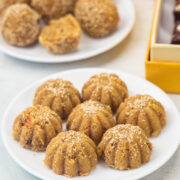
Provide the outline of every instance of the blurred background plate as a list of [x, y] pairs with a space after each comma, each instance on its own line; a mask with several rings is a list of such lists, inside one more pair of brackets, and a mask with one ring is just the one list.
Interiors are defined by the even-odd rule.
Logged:
[[118, 25], [117, 29], [113, 33], [108, 36], [104, 38], [96, 39], [90, 37], [83, 33], [81, 41], [79, 46], [77, 50], [73, 52], [67, 54], [61, 55], [55, 55], [50, 53], [44, 48], [39, 44], [34, 45], [34, 46], [27, 47], [21, 48], [23, 47], [18, 47], [12, 46], [6, 43], [2, 38], [2, 36], [0, 36], [0, 50], [6, 54], [8, 55], [22, 60], [29, 61], [45, 63], [58, 63], [76, 61], [92, 57], [107, 51], [115, 46], [119, 43], [124, 39], [125, 39], [132, 29], [135, 21], [135, 10], [133, 4], [131, 0], [114, 0], [115, 4], [117, 5], [120, 16], [120, 22]]

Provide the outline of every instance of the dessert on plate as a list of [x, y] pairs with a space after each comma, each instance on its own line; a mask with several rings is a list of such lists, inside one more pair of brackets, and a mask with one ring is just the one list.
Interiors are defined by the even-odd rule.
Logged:
[[97, 101], [88, 100], [90, 101], [85, 101], [85, 102], [76, 106], [71, 113], [68, 118], [66, 125], [67, 129], [72, 130], [84, 132], [87, 135], [97, 144], [99, 143], [105, 131], [110, 128], [114, 126], [115, 126], [116, 123], [113, 117], [113, 114], [110, 107], [111, 106], [105, 105]]
[[97, 38], [106, 36], [113, 32], [117, 26], [120, 18], [119, 17], [118, 11], [116, 6], [112, 0], [78, 0], [75, 7], [75, 15], [81, 26], [86, 33], [91, 36]]
[[73, 16], [69, 14], [57, 20], [51, 20], [48, 25], [44, 27], [39, 37], [39, 42], [50, 52], [56, 54], [62, 54], [70, 52], [76, 49], [78, 46], [80, 42], [81, 34], [81, 29], [77, 21]]
[[97, 148], [97, 152], [99, 157], [101, 157], [102, 156], [108, 166], [112, 167], [117, 169], [124, 170], [132, 169], [140, 167], [143, 163], [147, 163], [150, 159], [151, 153], [153, 148], [148, 138], [140, 127], [131, 125], [129, 124], [125, 124], [127, 125], [118, 125], [114, 127], [107, 130], [103, 136], [102, 140], [99, 144]]
[[31, 45], [37, 41], [40, 31], [41, 28], [40, 23], [40, 15], [26, 4], [14, 4], [7, 9], [4, 14], [1, 23], [1, 33], [4, 40], [8, 43], [12, 45], [19, 46], [27, 46]]
[[48, 80], [38, 87], [38, 88], [35, 93], [34, 99], [33, 101], [34, 105], [38, 105], [37, 104], [48, 106], [54, 111], [63, 119], [67, 118], [67, 117], [71, 112], [74, 107], [79, 104], [80, 104], [81, 100], [80, 94], [79, 92], [73, 85], [70, 81], [64, 80], [59, 78], [57, 79], [53, 80]]
[[60, 117], [53, 111], [48, 107], [39, 105], [31, 107], [27, 108], [17, 116], [14, 122], [13, 127], [13, 132], [12, 134], [15, 140], [19, 142], [22, 147], [36, 151], [45, 151], [46, 148], [51, 139], [55, 137], [58, 133], [62, 131], [62, 121]]
[[[60, 55], [70, 53], [74, 54], [76, 51], [81, 41], [82, 31], [87, 33], [90, 36], [96, 38], [104, 37], [110, 35], [116, 28], [120, 19], [119, 13], [115, 3], [111, 0], [0, 0], [0, 17], [2, 18], [1, 23], [1, 31], [2, 37], [8, 44], [20, 47], [27, 47], [32, 50], [38, 51], [39, 45], [41, 45], [51, 53], [56, 55]], [[81, 50], [84, 42], [93, 43], [87, 36], [83, 36], [83, 40]], [[36, 42], [39, 42], [38, 47], [34, 46]], [[41, 26], [43, 26], [42, 32], [41, 30]], [[88, 53], [87, 50], [86, 57]]]
[[[12, 135], [17, 142], [23, 147], [35, 151], [46, 151], [44, 162], [47, 167], [57, 174], [69, 177], [84, 176], [88, 175], [96, 166], [98, 162], [98, 157], [103, 159], [108, 166], [117, 169], [124, 170], [128, 170], [141, 167], [144, 164], [150, 161], [153, 146], [149, 140], [149, 136], [156, 136], [160, 133], [162, 128], [166, 123], [166, 114], [163, 106], [159, 102], [149, 95], [139, 95], [128, 97], [128, 90], [126, 84], [115, 74], [101, 73], [93, 76], [85, 83], [82, 89], [82, 94], [84, 102], [81, 103], [81, 97], [79, 92], [70, 81], [59, 78], [47, 80], [37, 88], [33, 101], [34, 106], [27, 108], [18, 115], [15, 120], [13, 126], [13, 131]], [[67, 132], [62, 132], [62, 119], [66, 119]], [[113, 117], [113, 111], [116, 112], [116, 122]]]
[[96, 150], [96, 146], [92, 140], [87, 136], [83, 133], [74, 131], [69, 131], [65, 132], [60, 133], [54, 138], [52, 140], [49, 144], [46, 150], [46, 154], [45, 158], [44, 163], [50, 168], [57, 174], [67, 176], [69, 177], [82, 176], [88, 175], [91, 171], [96, 165], [98, 161], [97, 158]]
[[161, 104], [161, 103], [156, 100], [149, 95], [135, 95], [137, 96], [130, 97], [125, 100], [120, 106], [117, 111], [116, 115], [116, 119], [118, 124], [130, 124], [137, 125], [143, 129], [145, 133], [148, 137], [152, 136], [156, 136], [160, 133], [162, 128], [165, 126], [166, 122], [166, 114], [164, 108]]
[[116, 74], [100, 73], [102, 74], [95, 75], [90, 78], [84, 85], [82, 89], [82, 97], [83, 101], [89, 100], [89, 99], [98, 101], [104, 104], [105, 104], [109, 105], [112, 109], [113, 112], [117, 112], [116, 111], [119, 106], [128, 96], [128, 90], [126, 85]]

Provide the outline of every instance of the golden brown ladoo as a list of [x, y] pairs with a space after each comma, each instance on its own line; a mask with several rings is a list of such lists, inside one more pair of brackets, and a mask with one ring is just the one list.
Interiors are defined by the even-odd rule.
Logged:
[[124, 170], [132, 169], [140, 167], [143, 163], [150, 161], [150, 158], [152, 149], [152, 145], [148, 139], [144, 132], [140, 127], [128, 124], [126, 125], [118, 125], [106, 131], [104, 135], [103, 136], [102, 140], [98, 146], [97, 150], [99, 157], [103, 156], [104, 159], [107, 165], [113, 168]]
[[0, 16], [3, 15], [5, 10], [10, 6], [17, 3], [25, 3], [29, 4], [30, 2], [30, 0], [0, 0]]
[[119, 16], [118, 11], [116, 6], [112, 0], [78, 0], [75, 7], [75, 15], [83, 29], [91, 36], [96, 38], [101, 37], [103, 37], [108, 35], [116, 28], [119, 21]]
[[31, 3], [32, 7], [38, 11], [42, 16], [45, 21], [48, 21], [52, 19], [57, 19], [69, 13], [72, 13], [74, 9], [75, 4], [77, 0], [32, 0]]
[[160, 133], [163, 126], [165, 126], [166, 122], [166, 114], [164, 108], [161, 104], [161, 103], [155, 100], [155, 99], [148, 95], [135, 95], [137, 96], [130, 97], [126, 99], [124, 103], [121, 104], [117, 111], [116, 117], [117, 123], [122, 124], [130, 124], [137, 125], [142, 128], [148, 137], [152, 136], [156, 136]]
[[62, 132], [51, 141], [48, 146], [46, 150], [46, 154], [45, 158], [44, 163], [50, 168], [57, 174], [67, 176], [69, 177], [82, 176], [88, 175], [91, 171], [96, 165], [98, 161], [97, 158], [96, 150], [96, 146], [92, 140], [87, 136], [83, 133], [74, 131], [69, 131], [65, 132]]
[[102, 74], [95, 75], [90, 78], [84, 85], [82, 89], [82, 95], [83, 101], [89, 100], [90, 99], [98, 101], [104, 104], [110, 105], [110, 108], [111, 106], [113, 112], [117, 112], [116, 111], [119, 106], [124, 100], [124, 99], [128, 97], [128, 90], [126, 85], [116, 74], [100, 73]]
[[80, 104], [81, 100], [79, 91], [76, 89], [70, 81], [63, 80], [59, 78], [54, 80], [49, 80], [44, 83], [37, 89], [34, 98], [34, 102], [33, 100], [34, 105], [40, 104], [43, 105], [48, 106], [53, 110], [63, 119], [64, 119], [70, 114], [72, 110], [76, 105]]
[[19, 46], [26, 46], [30, 45], [34, 43], [38, 40], [38, 38], [40, 31], [40, 15], [35, 11], [25, 4], [16, 4], [9, 7], [4, 14], [1, 23], [1, 33], [4, 40], [8, 43], [12, 45]]
[[81, 29], [76, 19], [71, 15], [66, 15], [68, 16], [63, 17], [58, 20], [51, 20], [49, 23], [49, 25], [45, 26], [41, 33], [39, 37], [39, 42], [50, 52], [56, 54], [62, 54], [70, 52], [74, 50], [78, 47], [80, 41], [81, 33]]
[[17, 116], [14, 122], [13, 127], [13, 134], [12, 134], [15, 140], [19, 142], [22, 147], [36, 151], [44, 151], [51, 140], [53, 138], [60, 132], [62, 131], [62, 121], [60, 117], [53, 111], [48, 107], [44, 106], [37, 105], [37, 106], [27, 108], [21, 113]]
[[72, 130], [84, 132], [87, 135], [97, 144], [99, 143], [105, 131], [110, 128], [114, 126], [115, 126], [116, 123], [113, 117], [113, 115], [110, 106], [102, 104], [96, 101], [89, 100], [75, 107], [69, 116], [66, 125], [67, 129]]

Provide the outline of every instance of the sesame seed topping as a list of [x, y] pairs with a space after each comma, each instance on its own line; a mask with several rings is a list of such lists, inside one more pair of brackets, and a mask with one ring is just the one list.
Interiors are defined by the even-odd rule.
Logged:
[[55, 119], [53, 118], [55, 117], [59, 119], [58, 115], [48, 107], [46, 106], [37, 105], [33, 107], [31, 107], [29, 108], [22, 113], [22, 119], [29, 123], [30, 124], [37, 124], [41, 125], [45, 123], [49, 123], [51, 119]]
[[45, 90], [52, 92], [55, 96], [61, 95], [63, 97], [69, 95], [68, 87], [66, 81], [65, 81], [61, 79], [57, 79], [55, 82], [51, 82], [47, 83], [48, 84], [44, 87], [44, 91]]
[[[134, 99], [134, 101], [130, 101], [127, 102], [127, 106], [131, 108], [132, 109], [141, 109], [145, 107], [150, 105], [151, 103], [152, 105], [152, 100], [154, 100], [151, 96], [147, 95], [142, 95], [144, 96], [140, 96], [139, 98]], [[129, 99], [131, 100], [131, 98]]]
[[100, 111], [104, 110], [106, 107], [105, 105], [98, 102], [96, 101], [91, 100], [87, 101], [85, 103], [81, 104], [80, 110], [81, 109], [84, 113], [84, 115], [90, 115], [95, 114]]
[[137, 127], [139, 126], [135, 126], [128, 124], [124, 124], [126, 125], [118, 125], [108, 130], [105, 134], [104, 139], [106, 139], [106, 140], [110, 137], [112, 137], [111, 141], [113, 142], [120, 141], [123, 139], [127, 140], [129, 143], [134, 141], [137, 136], [140, 137], [146, 138], [145, 139], [147, 142], [148, 140], [148, 139], [145, 135], [141, 128]]

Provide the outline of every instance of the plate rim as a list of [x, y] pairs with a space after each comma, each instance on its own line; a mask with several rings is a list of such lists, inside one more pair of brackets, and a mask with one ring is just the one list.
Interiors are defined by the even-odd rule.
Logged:
[[[73, 54], [72, 57], [63, 57], [63, 55], [56, 55], [60, 57], [60, 59], [56, 58], [52, 59], [51, 57], [46, 58], [42, 58], [46, 61], [42, 60], [44, 61], [39, 60], [42, 59], [38, 57], [33, 57], [33, 59], [28, 55], [24, 55], [12, 52], [6, 48], [0, 45], [0, 51], [6, 55], [19, 60], [24, 61], [31, 62], [48, 64], [51, 63], [66, 63], [78, 61], [84, 60], [89, 58], [97, 56], [106, 52], [109, 51], [120, 43], [127, 38], [127, 37], [131, 32], [132, 31], [135, 24], [136, 17], [136, 13], [133, 1], [131, 0], [126, 0], [129, 4], [131, 6], [132, 12], [132, 18], [131, 16], [130, 24], [127, 30], [127, 31], [123, 37], [124, 38], [118, 38], [113, 42], [115, 43], [110, 43], [110, 44], [104, 47], [101, 47], [101, 49], [95, 50], [94, 51], [83, 56], [81, 54], [76, 56], [77, 57], [73, 57]], [[55, 55], [54, 55], [55, 57], [57, 56]]]
[[[110, 73], [119, 73], [136, 78], [137, 79], [145, 81], [152, 86], [161, 91], [162, 94], [166, 96], [169, 102], [171, 102], [171, 103], [173, 107], [176, 111], [177, 114], [180, 118], [180, 114], [176, 106], [172, 100], [168, 96], [164, 91], [154, 84], [147, 80], [134, 74], [128, 73], [121, 71], [108, 68], [78, 68], [76, 69], [71, 69], [55, 73], [51, 74], [40, 79], [29, 85], [21, 90], [12, 100], [8, 105], [4, 113], [1, 123], [1, 135], [3, 144], [10, 156], [16, 163], [18, 165], [24, 170], [32, 175], [33, 175], [44, 180], [49, 180], [47, 177], [47, 179], [43, 177], [38, 173], [30, 168], [25, 164], [21, 163], [22, 162], [16, 157], [8, 146], [5, 140], [5, 133], [2, 133], [5, 131], [4, 126], [5, 128], [5, 123], [7, 114], [16, 100], [20, 96], [29, 89], [38, 84], [43, 82], [48, 79], [58, 75], [59, 76], [68, 72], [77, 72], [82, 70], [91, 71], [91, 70], [96, 71], [102, 71]], [[180, 133], [176, 135], [179, 136], [177, 139], [179, 139], [176, 143], [176, 145], [175, 147], [171, 152], [169, 156], [161, 160], [161, 161], [162, 162], [157, 165], [152, 167], [148, 172], [148, 174], [146, 171], [141, 173], [141, 177], [139, 174], [130, 178], [125, 179], [128, 180], [134, 180], [145, 177], [145, 176], [149, 175], [153, 172], [157, 170], [170, 160], [177, 150], [180, 144], [180, 138]], [[80, 178], [82, 177], [77, 177]]]

